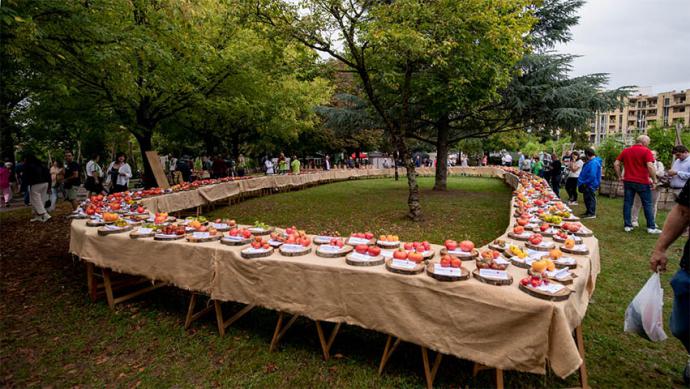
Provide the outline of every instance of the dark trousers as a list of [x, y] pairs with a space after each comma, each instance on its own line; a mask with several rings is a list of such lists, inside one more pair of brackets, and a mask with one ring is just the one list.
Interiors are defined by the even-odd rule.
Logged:
[[565, 187], [568, 194], [568, 200], [571, 201], [576, 202], [578, 197], [577, 192], [577, 184], [578, 178], [574, 177], [568, 177], [566, 181], [566, 183]]
[[586, 209], [586, 214], [591, 215], [596, 215], [596, 190], [588, 185], [581, 185], [579, 189], [583, 195], [584, 200]]
[[690, 273], [686, 270], [680, 268], [671, 281], [671, 285], [674, 292], [674, 298], [670, 322], [670, 327], [672, 334], [680, 340], [689, 354], [690, 352]]
[[558, 175], [557, 176], [553, 176], [552, 175], [550, 184], [553, 191], [559, 199], [560, 197], [560, 191], [561, 177], [562, 176]]
[[635, 194], [639, 195], [641, 200], [646, 220], [647, 220], [647, 228], [656, 228], [655, 220], [653, 210], [652, 200], [651, 185], [632, 182], [624, 181], [624, 207], [623, 211], [624, 215], [624, 222], [626, 227], [632, 227], [631, 215]]

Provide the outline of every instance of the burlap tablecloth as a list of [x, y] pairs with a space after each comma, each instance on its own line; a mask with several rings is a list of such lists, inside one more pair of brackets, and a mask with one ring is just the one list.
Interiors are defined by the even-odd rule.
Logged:
[[[582, 363], [572, 333], [584, 317], [599, 269], [599, 250], [596, 238], [583, 239], [591, 253], [587, 256], [577, 256], [580, 265], [575, 271], [578, 276], [570, 287], [575, 291], [567, 301], [551, 302], [531, 297], [518, 289], [518, 281], [526, 275], [526, 270], [512, 266], [507, 269], [515, 281], [511, 286], [495, 286], [482, 283], [474, 279], [452, 283], [439, 282], [423, 273], [413, 276], [390, 273], [383, 267], [353, 267], [346, 264], [344, 258], [328, 259], [311, 254], [300, 257], [284, 257], [277, 252], [269, 258], [245, 260], [239, 254], [242, 247], [223, 246], [218, 242], [195, 244], [183, 241], [157, 242], [150, 239], [131, 240], [126, 233], [101, 237], [81, 219], [72, 222], [70, 251], [85, 260], [116, 271], [168, 282], [185, 289], [207, 293], [215, 300], [240, 302], [301, 315], [317, 320], [346, 323], [390, 334], [405, 340], [441, 352], [506, 370], [514, 370], [544, 374], [547, 359], [555, 374], [563, 378], [576, 370]], [[268, 184], [287, 185], [302, 180], [323, 179], [325, 174], [338, 179], [344, 174], [337, 171], [301, 176], [264, 177], [238, 182], [248, 190], [254, 190]], [[462, 171], [456, 168], [457, 174], [503, 176], [503, 170], [492, 168], [472, 168]], [[515, 176], [508, 174], [503, 178], [511, 185], [518, 184]], [[470, 271], [474, 269], [474, 261], [463, 262]], [[391, 174], [381, 169], [376, 175]], [[514, 209], [511, 202], [511, 226]], [[433, 245], [437, 253], [441, 246]]]

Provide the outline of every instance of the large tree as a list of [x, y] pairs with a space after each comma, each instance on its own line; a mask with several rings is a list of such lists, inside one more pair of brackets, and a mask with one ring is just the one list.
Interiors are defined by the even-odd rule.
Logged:
[[[276, 40], [270, 40], [246, 25], [241, 1], [185, 0], [161, 1], [139, 0], [96, 0], [85, 2], [47, 2], [39, 0], [14, 1], [8, 0], [1, 5], [21, 13], [26, 23], [16, 25], [10, 34], [11, 44], [24, 48], [32, 62], [69, 91], [73, 88], [82, 96], [93, 101], [97, 109], [104, 110], [135, 137], [142, 153], [153, 149], [152, 141], [154, 134], [164, 135], [178, 133], [167, 128], [177, 126], [178, 120], [193, 119], [191, 112], [219, 114], [211, 118], [201, 117], [211, 123], [218, 123], [212, 130], [224, 136], [218, 129], [232, 127], [222, 119], [236, 119], [229, 111], [242, 109], [263, 115], [249, 125], [253, 129], [273, 123], [286, 124], [275, 131], [300, 131], [299, 125], [308, 126], [311, 120], [311, 106], [324, 102], [325, 83], [306, 80], [308, 76], [280, 64], [289, 63], [300, 55], [297, 50]], [[259, 103], [270, 101], [272, 92], [284, 93], [265, 109]], [[234, 90], [250, 91], [263, 86], [260, 93], [228, 95]], [[151, 177], [149, 165], [145, 162], [145, 177]], [[264, 99], [260, 102], [251, 100], [261, 93]], [[193, 123], [187, 126], [193, 132], [198, 132]], [[261, 72], [270, 67], [268, 75]]]
[[[311, 48], [328, 54], [339, 61], [356, 74], [362, 91], [407, 168], [409, 218], [417, 220], [422, 217], [415, 168], [407, 142], [408, 134], [413, 132], [416, 120], [420, 115], [420, 102], [434, 99], [468, 82], [477, 70], [474, 62], [478, 61], [496, 74], [475, 90], [480, 95], [495, 93], [496, 88], [510, 79], [502, 69], [507, 64], [509, 68], [519, 59], [523, 44], [521, 39], [533, 22], [528, 1], [510, 1], [488, 2], [477, 0], [462, 1], [446, 0], [431, 2], [416, 0], [403, 0], [391, 2], [315, 0], [304, 1], [298, 4], [276, 0], [267, 0], [257, 6], [260, 19]], [[428, 78], [429, 70], [435, 67], [452, 68], [457, 65], [453, 70], [455, 78], [442, 80]], [[495, 55], [500, 65], [495, 66], [491, 59]]]

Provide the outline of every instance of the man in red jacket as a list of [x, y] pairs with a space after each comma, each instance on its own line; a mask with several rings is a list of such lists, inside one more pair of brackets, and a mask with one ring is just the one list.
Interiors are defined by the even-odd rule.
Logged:
[[[648, 147], [650, 139], [647, 135], [642, 135], [637, 138], [636, 144], [623, 150], [614, 163], [614, 168], [619, 180], [622, 180], [624, 184], [624, 205], [623, 209], [624, 219], [624, 229], [627, 233], [633, 230], [631, 213], [635, 195], [639, 195], [642, 203], [647, 223], [647, 232], [651, 234], [660, 234], [661, 232], [656, 225], [653, 211], [652, 198], [652, 189], [657, 183], [657, 179], [654, 164], [654, 158], [651, 151]], [[621, 171], [621, 164], [623, 165], [624, 171]]]

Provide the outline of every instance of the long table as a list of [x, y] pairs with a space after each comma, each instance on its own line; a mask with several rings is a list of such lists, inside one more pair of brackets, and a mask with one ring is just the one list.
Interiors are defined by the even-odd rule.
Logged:
[[[475, 279], [451, 283], [440, 282], [423, 273], [414, 276], [391, 273], [383, 267], [353, 267], [346, 264], [344, 258], [325, 259], [312, 254], [299, 257], [285, 257], [277, 252], [270, 257], [248, 260], [240, 256], [241, 247], [224, 246], [218, 242], [192, 243], [184, 241], [160, 242], [149, 239], [130, 239], [127, 233], [99, 237], [95, 228], [87, 227], [84, 220], [74, 220], [71, 227], [70, 251], [89, 263], [118, 272], [166, 282], [183, 289], [208, 294], [214, 300], [240, 302], [308, 317], [314, 320], [355, 325], [388, 334], [433, 350], [501, 369], [544, 374], [547, 360], [555, 375], [566, 377], [576, 370], [583, 362], [572, 335], [583, 319], [600, 269], [598, 242], [595, 237], [583, 238], [591, 253], [586, 256], [578, 256], [577, 278], [571, 288], [574, 292], [567, 301], [555, 302], [538, 299], [518, 290], [519, 280], [526, 275], [526, 270], [510, 266], [508, 270], [515, 280], [511, 286], [496, 286], [482, 283]], [[463, 172], [456, 168], [455, 174], [490, 175], [502, 178], [512, 186], [517, 186], [518, 178], [495, 168], [474, 168]], [[290, 176], [252, 180], [251, 191], [268, 182], [274, 186], [280, 179], [288, 180]], [[321, 179], [334, 179], [338, 172], [323, 172]], [[473, 260], [462, 264], [471, 271], [475, 268]], [[511, 229], [515, 205], [511, 201]], [[388, 175], [391, 171], [379, 171], [379, 175]], [[432, 245], [436, 253], [442, 246]]]

